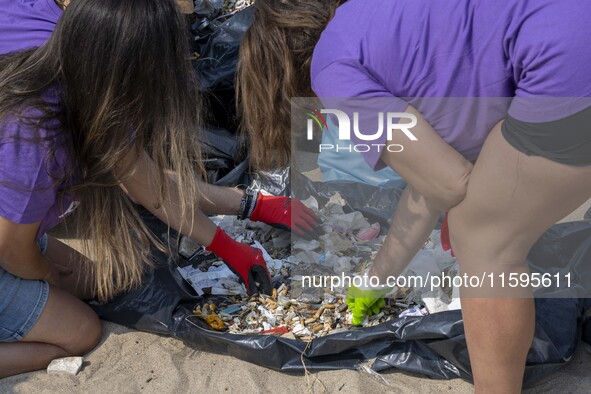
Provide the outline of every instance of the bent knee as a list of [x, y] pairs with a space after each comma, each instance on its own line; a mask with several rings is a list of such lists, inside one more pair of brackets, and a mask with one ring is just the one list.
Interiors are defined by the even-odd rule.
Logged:
[[82, 356], [94, 349], [101, 339], [102, 337], [102, 327], [101, 322], [97, 315], [91, 310], [81, 318], [78, 326], [72, 336], [73, 341], [65, 350], [73, 356]]
[[466, 165], [464, 168], [450, 179], [446, 180], [437, 188], [436, 195], [432, 196], [430, 199], [433, 205], [442, 212], [448, 211], [463, 201], [466, 196], [468, 187], [468, 183], [472, 168], [472, 166]]
[[460, 263], [466, 267], [474, 267], [482, 265], [493, 264], [500, 269], [505, 269], [521, 267], [525, 264], [525, 260], [531, 247], [537, 238], [532, 237], [522, 232], [508, 221], [502, 225], [491, 225], [488, 220], [475, 220], [466, 212], [459, 209], [450, 210], [448, 219], [450, 238], [453, 250]]

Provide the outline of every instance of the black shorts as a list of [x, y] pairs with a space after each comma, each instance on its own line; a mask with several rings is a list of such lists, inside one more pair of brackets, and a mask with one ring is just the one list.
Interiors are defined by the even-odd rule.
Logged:
[[502, 125], [502, 133], [509, 144], [519, 151], [529, 156], [540, 156], [562, 164], [574, 166], [584, 166], [591, 165], [591, 107], [559, 120], [541, 123], [523, 122], [508, 115]]

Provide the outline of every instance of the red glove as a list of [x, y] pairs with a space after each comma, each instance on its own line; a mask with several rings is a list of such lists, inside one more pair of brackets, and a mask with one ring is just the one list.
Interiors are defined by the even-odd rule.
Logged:
[[218, 227], [213, 240], [207, 249], [223, 259], [228, 266], [244, 283], [247, 291], [249, 295], [259, 292], [255, 282], [260, 283], [260, 292], [270, 295], [272, 291], [272, 285], [269, 273], [264, 259], [261, 250], [252, 247], [233, 240], [222, 230]]
[[441, 231], [440, 236], [441, 240], [441, 244], [444, 251], [448, 251], [448, 249], [451, 253], [452, 257], [456, 257], [451, 246], [451, 244], [449, 234], [448, 218], [448, 214], [446, 211], [444, 218], [444, 220], [441, 226]]
[[295, 234], [304, 238], [310, 239], [318, 236], [316, 229], [319, 225], [319, 221], [313, 211], [305, 206], [300, 200], [282, 196], [264, 196], [259, 192], [255, 207], [249, 219], [253, 221], [260, 221], [285, 230], [293, 230]]

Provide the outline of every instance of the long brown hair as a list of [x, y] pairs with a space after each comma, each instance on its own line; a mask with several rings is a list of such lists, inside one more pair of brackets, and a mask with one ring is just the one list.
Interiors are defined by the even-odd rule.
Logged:
[[313, 52], [322, 32], [333, 16], [342, 0], [257, 0], [254, 5], [255, 9], [255, 16], [241, 43], [236, 85], [238, 109], [242, 129], [247, 133], [251, 148], [250, 161], [256, 169], [267, 169], [288, 164], [291, 146], [291, 105], [290, 100], [294, 97], [308, 97], [311, 93], [310, 67]]
[[[56, 184], [75, 184], [64, 192], [74, 192], [81, 205], [75, 212], [75, 224], [81, 238], [86, 239], [85, 252], [96, 261], [87, 270], [94, 280], [95, 295], [101, 300], [107, 300], [119, 292], [130, 290], [140, 283], [145, 265], [149, 263], [150, 242], [162, 247], [142, 222], [132, 202], [121, 189], [120, 182], [134, 173], [135, 167], [120, 169], [121, 164], [130, 151], [139, 155], [145, 150], [159, 167], [153, 175], [160, 186], [156, 200], [161, 202], [170, 195], [164, 173], [171, 170], [177, 177], [182, 212], [190, 216], [195, 208], [200, 174], [200, 158], [197, 140], [201, 117], [197, 83], [190, 63], [185, 20], [173, 0], [73, 0], [63, 13], [55, 30], [48, 42], [37, 49], [9, 55], [0, 60], [0, 118], [17, 117], [21, 121], [40, 127], [55, 119], [62, 125], [56, 132], [71, 138], [69, 151], [73, 166]], [[32, 118], [27, 108], [37, 108], [42, 115]], [[48, 90], [56, 92], [56, 100], [46, 100]], [[37, 129], [38, 143], [43, 142]]]

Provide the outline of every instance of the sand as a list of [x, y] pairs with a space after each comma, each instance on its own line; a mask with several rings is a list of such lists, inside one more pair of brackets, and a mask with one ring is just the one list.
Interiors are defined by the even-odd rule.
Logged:
[[[101, 344], [86, 357], [84, 369], [75, 377], [67, 376], [49, 375], [44, 371], [25, 374], [0, 380], [0, 393], [77, 393], [81, 392], [100, 393], [174, 393], [196, 392], [219, 393], [295, 392], [360, 393], [373, 392], [396, 393], [468, 393], [472, 392], [472, 386], [459, 379], [447, 381], [422, 378], [394, 371], [383, 373], [389, 387], [358, 371], [333, 371], [316, 373], [307, 378], [301, 374], [282, 373], [244, 362], [228, 356], [206, 353], [187, 347], [179, 340], [131, 330], [105, 321], [103, 325], [104, 334]], [[567, 365], [527, 392], [539, 393], [560, 391], [564, 393], [587, 392], [591, 386], [591, 357], [580, 345], [573, 360]]]

